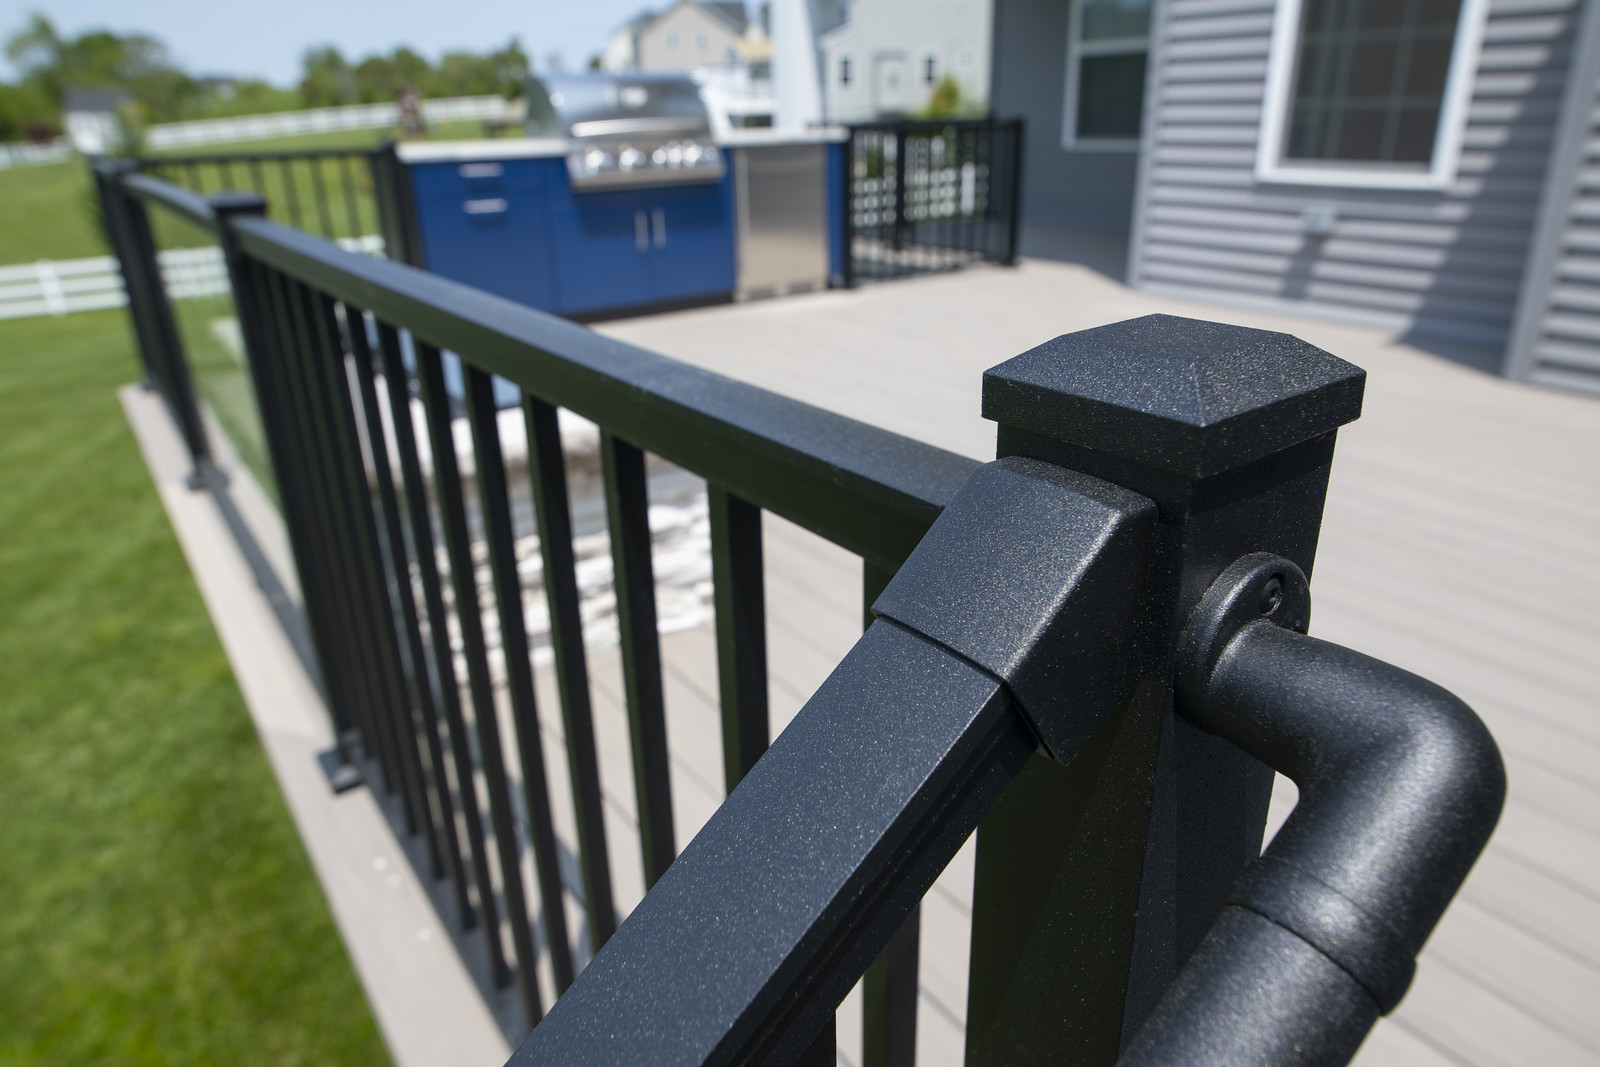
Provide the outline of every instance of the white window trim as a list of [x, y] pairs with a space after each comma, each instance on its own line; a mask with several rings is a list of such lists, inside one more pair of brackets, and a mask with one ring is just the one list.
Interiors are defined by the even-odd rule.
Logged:
[[1283, 162], [1282, 157], [1303, 5], [1302, 0], [1277, 0], [1269, 57], [1255, 171], [1257, 181], [1267, 183], [1404, 190], [1439, 190], [1451, 184], [1456, 176], [1487, 15], [1488, 0], [1462, 0], [1430, 166], [1425, 171], [1400, 169], [1383, 163]]
[[[1082, 0], [1071, 0], [1069, 11], [1062, 137], [1062, 148], [1075, 151], [1138, 152], [1141, 142], [1141, 137], [1126, 138], [1078, 137], [1077, 120], [1081, 57], [1088, 56], [1145, 53], [1148, 62], [1151, 46], [1151, 35], [1084, 42], [1082, 38]], [[1152, 4], [1152, 26], [1156, 13]]]

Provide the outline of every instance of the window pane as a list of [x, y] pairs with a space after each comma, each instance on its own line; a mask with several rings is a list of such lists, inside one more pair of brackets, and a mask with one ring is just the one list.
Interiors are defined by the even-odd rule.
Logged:
[[1092, 41], [1125, 38], [1145, 38], [1149, 32], [1150, 0], [1080, 0], [1082, 7], [1082, 39]]
[[1461, 0], [1305, 0], [1285, 155], [1287, 159], [1426, 164], [1430, 163]]
[[1146, 64], [1146, 55], [1140, 54], [1081, 57], [1077, 109], [1077, 137], [1082, 138], [1137, 138], [1140, 132]]

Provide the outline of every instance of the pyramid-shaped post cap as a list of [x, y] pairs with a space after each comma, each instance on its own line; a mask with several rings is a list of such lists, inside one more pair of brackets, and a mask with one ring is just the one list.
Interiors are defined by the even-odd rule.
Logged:
[[1000, 424], [1194, 479], [1217, 474], [1325, 434], [1359, 417], [1366, 372], [1289, 334], [1166, 315], [1152, 315], [1057, 337], [984, 373], [983, 415]]

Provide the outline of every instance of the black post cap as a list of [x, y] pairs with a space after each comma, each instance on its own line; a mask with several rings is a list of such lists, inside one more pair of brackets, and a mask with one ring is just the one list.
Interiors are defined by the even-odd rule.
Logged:
[[220, 215], [227, 214], [265, 214], [267, 207], [267, 201], [261, 193], [251, 190], [236, 190], [215, 193], [206, 200], [214, 212]]
[[1060, 336], [985, 372], [982, 414], [1002, 425], [1063, 441], [1073, 446], [1192, 479], [1215, 475], [1328, 433], [1360, 416], [1365, 371], [1289, 334], [1166, 315], [1151, 315]]

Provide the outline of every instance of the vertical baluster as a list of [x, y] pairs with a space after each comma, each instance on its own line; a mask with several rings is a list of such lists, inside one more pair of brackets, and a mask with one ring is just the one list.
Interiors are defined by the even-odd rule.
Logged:
[[322, 236], [332, 239], [334, 235], [332, 221], [327, 201], [327, 192], [323, 172], [323, 158], [313, 155], [306, 158], [306, 164], [311, 176], [313, 193], [316, 201], [319, 223]]
[[656, 821], [648, 837], [642, 835], [645, 869], [659, 877], [672, 855], [663, 856], [660, 842], [671, 840], [670, 807], [657, 807], [658, 797], [669, 795], [665, 715], [648, 512], [647, 484], [643, 451], [608, 432], [601, 431], [601, 459], [607, 503], [623, 675], [640, 820], [648, 810]]
[[[915, 1062], [920, 930], [920, 903], [909, 914], [863, 977], [863, 1067], [913, 1067]], [[863, 560], [864, 625], [870, 627], [873, 620], [871, 606], [893, 576], [894, 570]]]
[[574, 972], [565, 913], [564, 895], [537, 712], [534, 685], [506, 480], [491, 376], [462, 361], [468, 417], [474, 441], [482, 522], [489, 551], [491, 573], [501, 630], [501, 644], [522, 769], [522, 778], [547, 942], [559, 993], [570, 985]]
[[249, 169], [252, 176], [254, 190], [265, 197], [266, 189], [264, 175], [262, 169], [260, 156], [251, 156], [248, 161]]
[[339, 155], [338, 161], [344, 192], [347, 219], [349, 226], [349, 237], [356, 238], [362, 236], [362, 228], [359, 215], [356, 191], [351, 172], [349, 155]]
[[[392, 616], [406, 638], [398, 650], [402, 657], [402, 673], [409, 707], [421, 712], [426, 724], [436, 719], [410, 578], [409, 558], [401, 530], [398, 504], [380, 408], [373, 379], [374, 365], [364, 312], [352, 306], [345, 305], [345, 326], [366, 428], [365, 437], [373, 464], [373, 477], [378, 489], [381, 520], [378, 543], [380, 561], [388, 559], [384, 571]], [[422, 815], [433, 878], [444, 876], [444, 849], [448, 846], [456, 872], [460, 870], [459, 846], [452, 819], [444, 819], [442, 827], [435, 823], [434, 810], [446, 788], [442, 763], [430, 750], [426, 768], [417, 737], [417, 724], [408, 713], [406, 735], [422, 794]]]
[[350, 563], [336, 522], [332, 494], [327, 485], [328, 466], [308, 397], [305, 370], [305, 351], [309, 343], [293, 295], [294, 282], [279, 274], [272, 274], [272, 299], [279, 336], [283, 340], [281, 368], [285, 396], [305, 476], [308, 517], [312, 518], [326, 564], [325, 577], [333, 632], [337, 635], [342, 677], [367, 754], [377, 762], [383, 791], [393, 794], [396, 778], [371, 703], [377, 690], [370, 673], [370, 661], [360, 643], [361, 631], [351, 612], [355, 597], [350, 585]]
[[377, 685], [373, 696], [381, 735], [385, 733], [401, 794], [401, 808], [406, 830], [415, 835], [430, 821], [423, 796], [414, 722], [403, 679], [393, 612], [381, 571], [371, 495], [357, 435], [344, 351], [340, 343], [333, 300], [303, 285], [297, 287], [312, 345], [308, 350], [311, 396], [316, 406], [314, 416], [323, 420], [330, 464], [330, 483], [334, 490], [335, 521], [344, 527], [356, 598], [352, 605]]
[[[449, 638], [448, 617], [443, 600], [425, 482], [418, 458], [405, 370], [397, 330], [380, 323], [379, 334], [382, 359], [406, 491], [405, 495], [429, 627], [441, 702], [448, 731], [456, 779], [480, 905], [484, 913], [487, 944], [497, 977], [505, 971], [492, 878], [486, 854], [486, 839], [452, 649]], [[457, 878], [457, 895], [463, 929], [471, 929], [477, 917], [468, 899], [464, 879]], [[434, 721], [430, 741], [437, 765], [443, 766], [442, 745]], [[448, 803], [448, 786], [441, 795]]]
[[713, 485], [708, 488], [710, 516], [716, 641], [726, 790], [730, 793], [766, 750], [769, 742], [768, 692], [761, 513], [759, 508]]
[[[418, 342], [415, 350], [432, 451], [439, 506], [449, 559], [458, 622], [461, 630], [478, 742], [490, 804], [492, 824], [526, 1018], [530, 1028], [542, 1015], [532, 939], [520, 867], [517, 829], [511, 808], [470, 542], [440, 352], [434, 346]], [[511, 978], [502, 956], [498, 978], [502, 984]]]
[[[610, 939], [616, 924], [605, 836], [601, 790], [577, 584], [565, 466], [556, 408], [525, 394], [523, 408], [529, 446], [529, 475], [541, 548], [541, 555], [551, 626], [551, 638], [583, 864], [594, 951]], [[649, 815], [640, 811], [641, 836], [654, 827]], [[671, 859], [670, 793], [668, 798], [667, 863]], [[647, 886], [655, 881], [646, 867]]]
[[294, 177], [293, 166], [287, 158], [280, 158], [278, 167], [280, 178], [285, 188], [285, 198], [289, 207], [289, 216], [291, 225], [298, 229], [303, 229], [303, 225], [299, 203], [299, 194]]

